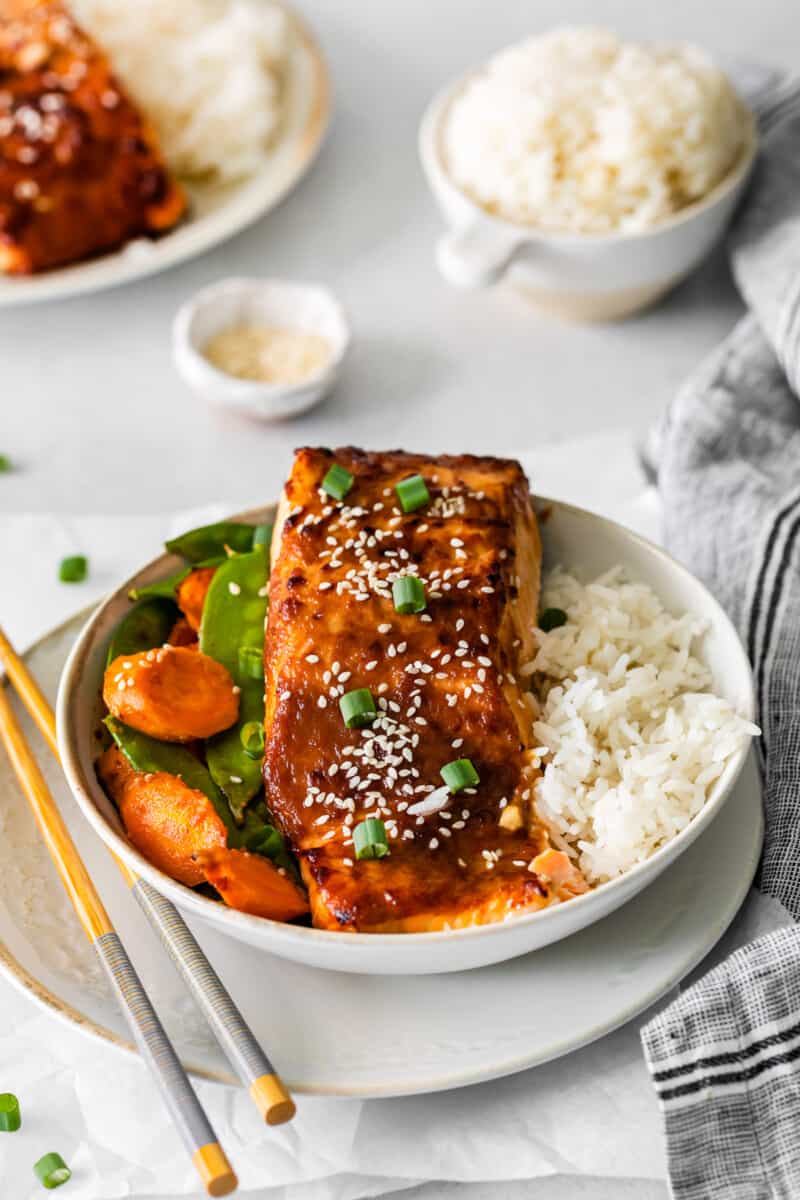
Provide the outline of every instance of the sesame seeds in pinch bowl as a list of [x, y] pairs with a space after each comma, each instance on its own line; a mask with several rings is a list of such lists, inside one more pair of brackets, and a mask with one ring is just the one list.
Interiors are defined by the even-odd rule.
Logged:
[[[700, 810], [682, 830], [647, 857], [613, 879], [567, 901], [486, 924], [424, 932], [341, 932], [328, 928], [310, 928], [237, 911], [172, 879], [138, 852], [126, 836], [116, 809], [97, 780], [94, 763], [99, 752], [98, 732], [103, 713], [100, 695], [110, 639], [130, 607], [127, 596], [132, 587], [142, 588], [175, 573], [182, 563], [173, 555], [163, 555], [146, 566], [109, 597], [92, 616], [76, 642], [63, 673], [57, 705], [59, 747], [68, 782], [86, 818], [110, 849], [189, 915], [254, 948], [315, 967], [366, 974], [428, 974], [480, 967], [515, 957], [557, 941], [596, 922], [631, 899], [669, 867], [712, 821], [724, 804], [748, 754], [745, 742], [729, 757]], [[540, 500], [544, 566], [565, 564], [587, 581], [619, 564], [636, 580], [651, 587], [669, 613], [690, 612], [706, 625], [697, 654], [709, 673], [714, 692], [746, 719], [753, 715], [750, 667], [733, 626], [705, 587], [659, 548], [608, 520], [560, 502]], [[315, 737], [322, 721], [341, 722], [345, 709], [337, 702], [363, 682], [351, 673], [352, 663], [339, 661], [326, 686], [337, 691], [313, 717]], [[372, 739], [397, 740], [401, 714], [393, 714], [387, 702], [381, 713], [398, 720], [371, 732]], [[237, 520], [255, 524], [276, 520], [276, 508], [268, 507], [243, 513]], [[426, 810], [440, 800], [434, 792], [414, 801], [417, 819], [426, 820]], [[386, 656], [402, 654], [399, 636], [386, 631]], [[451, 768], [466, 773], [458, 785], [469, 787], [468, 768], [457, 764], [461, 747], [453, 746]], [[496, 878], [493, 847], [486, 845], [486, 878]], [[379, 839], [374, 845], [374, 871], [392, 859], [382, 858]], [[275, 688], [275, 704], [290, 703], [289, 688]], [[352, 699], [356, 740], [360, 699]], [[291, 514], [291, 504], [283, 503], [278, 522]], [[319, 648], [309, 643], [304, 654], [319, 658]], [[427, 846], [433, 870], [438, 849]], [[419, 680], [430, 676], [421, 668], [431, 663], [419, 663]], [[327, 665], [311, 663], [303, 668], [313, 671]], [[317, 826], [322, 847], [325, 824]], [[392, 828], [386, 828], [390, 848]]]

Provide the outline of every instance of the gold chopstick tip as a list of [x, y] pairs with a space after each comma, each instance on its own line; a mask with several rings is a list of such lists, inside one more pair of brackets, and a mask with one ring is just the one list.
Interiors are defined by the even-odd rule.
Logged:
[[219, 1143], [213, 1142], [200, 1147], [193, 1156], [193, 1162], [206, 1189], [207, 1194], [212, 1197], [224, 1197], [235, 1191], [238, 1185], [238, 1180], [226, 1156]]
[[277, 1074], [266, 1074], [255, 1079], [249, 1088], [250, 1095], [265, 1121], [272, 1126], [288, 1122], [294, 1117], [296, 1110], [294, 1102]]

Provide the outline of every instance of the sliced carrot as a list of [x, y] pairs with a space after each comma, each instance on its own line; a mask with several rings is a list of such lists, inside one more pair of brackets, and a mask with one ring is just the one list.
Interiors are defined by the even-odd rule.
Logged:
[[189, 788], [179, 777], [166, 773], [147, 773], [135, 771], [117, 746], [112, 746], [97, 760], [96, 769], [99, 780], [119, 809], [127, 834], [134, 846], [155, 866], [174, 879], [191, 887], [204, 882], [205, 873], [195, 858], [201, 851], [226, 847], [227, 831], [208, 798], [202, 792]]
[[244, 851], [216, 847], [199, 853], [198, 860], [204, 871], [206, 879], [220, 894], [226, 905], [243, 912], [280, 921], [288, 921], [309, 911], [307, 896], [288, 876], [283, 874], [266, 858]]
[[207, 592], [211, 581], [215, 573], [216, 567], [200, 567], [192, 570], [180, 583], [177, 590], [177, 601], [189, 624], [193, 630], [199, 631]]
[[173, 625], [167, 640], [170, 645], [183, 646], [194, 649], [198, 648], [198, 641], [196, 632], [191, 626], [185, 617], [180, 617]]
[[577, 895], [588, 891], [588, 886], [580, 871], [564, 852], [548, 848], [535, 857], [531, 865], [534, 873], [539, 876], [545, 881], [553, 883], [559, 889], [570, 895]]
[[104, 675], [103, 698], [111, 713], [124, 723], [159, 740], [171, 742], [186, 742], [196, 738], [205, 739], [231, 726], [238, 717], [239, 697], [230, 675], [224, 666], [204, 654], [186, 647], [165, 646], [158, 649], [119, 657], [110, 664]]

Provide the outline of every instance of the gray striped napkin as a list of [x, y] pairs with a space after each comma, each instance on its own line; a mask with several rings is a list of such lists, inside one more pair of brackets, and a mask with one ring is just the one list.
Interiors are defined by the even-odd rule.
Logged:
[[[755, 671], [766, 816], [766, 840], [757, 886], [800, 920], [800, 379], [800, 79], [763, 79], [754, 98], [752, 80], [744, 85], [759, 116], [763, 149], [749, 197], [731, 235], [731, 259], [735, 277], [750, 312], [678, 395], [652, 437], [647, 453], [663, 498], [666, 546], [709, 585], [739, 627]], [[742, 947], [643, 1028], [643, 1047], [663, 1111], [671, 1185], [678, 1200], [800, 1198], [800, 927], [790, 926]]]

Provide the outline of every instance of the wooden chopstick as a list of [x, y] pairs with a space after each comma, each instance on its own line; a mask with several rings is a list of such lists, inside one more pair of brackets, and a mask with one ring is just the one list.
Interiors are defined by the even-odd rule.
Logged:
[[[263, 1119], [273, 1125], [290, 1121], [296, 1110], [293, 1100], [232, 999], [175, 906], [148, 883], [135, 875], [122, 861], [111, 854], [140, 906], [165, 946], [241, 1081], [247, 1088]], [[55, 757], [59, 758], [55, 717], [52, 709], [31, 673], [0, 627], [0, 660], [17, 692]]]
[[218, 1198], [236, 1190], [237, 1179], [203, 1109], [113, 926], [100, 897], [81, 859], [12, 709], [6, 687], [0, 684], [0, 735], [20, 784], [29, 802], [45, 843], [81, 923], [105, 970], [141, 1055], [149, 1067], [208, 1194]]

